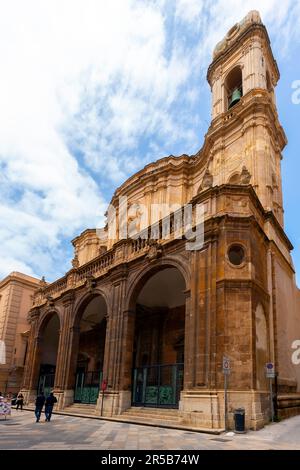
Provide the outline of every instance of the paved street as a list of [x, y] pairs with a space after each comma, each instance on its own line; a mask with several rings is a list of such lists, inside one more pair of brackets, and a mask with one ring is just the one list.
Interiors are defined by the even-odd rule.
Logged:
[[192, 432], [114, 422], [58, 415], [53, 415], [51, 423], [43, 421], [36, 423], [33, 412], [27, 411], [13, 411], [13, 415], [5, 421], [0, 417], [0, 449], [99, 449], [154, 450], [176, 449], [175, 450], [260, 449], [300, 449], [300, 416], [271, 425], [260, 431], [239, 435], [229, 436], [225, 434], [218, 436]]

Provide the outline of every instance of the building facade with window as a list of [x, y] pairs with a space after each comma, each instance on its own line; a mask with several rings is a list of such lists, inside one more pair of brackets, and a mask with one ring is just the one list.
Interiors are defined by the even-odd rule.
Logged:
[[[291, 257], [292, 246], [284, 230], [281, 173], [282, 151], [287, 142], [277, 114], [274, 90], [279, 79], [279, 71], [272, 52], [267, 31], [255, 10], [233, 27], [216, 47], [207, 77], [212, 93], [212, 120], [201, 150], [195, 155], [169, 156], [148, 165], [115, 190], [107, 216], [107, 224], [101, 232], [90, 228], [73, 240], [74, 252], [72, 267], [65, 276], [37, 291], [28, 317], [31, 325], [23, 392], [30, 402], [39, 390], [54, 390], [60, 409], [75, 410], [77, 405], [91, 412], [140, 422], [147, 421], [214, 429], [224, 429], [224, 388], [223, 359], [229, 360], [228, 393], [228, 423], [233, 426], [233, 409], [245, 407], [247, 428], [257, 429], [270, 419], [269, 381], [266, 377], [266, 363], [273, 363], [277, 374], [274, 383], [278, 413], [285, 417], [300, 411], [300, 367], [292, 362], [292, 343], [300, 337], [300, 298]], [[193, 245], [192, 238], [198, 235], [201, 240]]]
[[30, 326], [27, 320], [28, 312], [32, 304], [33, 295], [39, 286], [39, 280], [17, 272], [13, 272], [0, 282], [0, 390], [3, 394], [8, 393], [18, 393], [22, 385], [24, 369], [27, 351], [27, 345]]

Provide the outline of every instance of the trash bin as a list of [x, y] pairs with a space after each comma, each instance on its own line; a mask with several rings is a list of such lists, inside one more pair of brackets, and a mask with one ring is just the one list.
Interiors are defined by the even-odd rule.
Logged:
[[234, 411], [235, 430], [236, 433], [245, 433], [245, 409], [243, 408], [239, 408]]

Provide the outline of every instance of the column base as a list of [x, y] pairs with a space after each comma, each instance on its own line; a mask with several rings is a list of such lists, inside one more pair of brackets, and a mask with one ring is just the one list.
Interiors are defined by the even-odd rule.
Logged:
[[[180, 415], [182, 423], [190, 426], [214, 429], [225, 429], [225, 419], [224, 390], [191, 390], [189, 391], [182, 391], [179, 407]], [[229, 390], [228, 395], [227, 430], [235, 430], [234, 415], [235, 408], [245, 408], [245, 429], [250, 429], [257, 430], [263, 427], [269, 422], [270, 412], [268, 392], [248, 391], [235, 391]]]
[[37, 396], [37, 391], [35, 390], [21, 389], [21, 391], [20, 391], [24, 397], [24, 404], [27, 405], [33, 405], [35, 404], [35, 400]]
[[105, 391], [103, 396], [102, 390], [100, 391], [96, 407], [96, 414], [101, 415], [101, 411], [102, 412], [102, 416], [106, 416], [110, 417], [114, 415], [119, 415], [131, 406], [131, 392], [123, 391], [113, 391]]
[[57, 410], [62, 410], [66, 407], [72, 404], [73, 404], [74, 392], [73, 390], [67, 390], [55, 389], [54, 387], [53, 392], [54, 396], [57, 398], [57, 402], [55, 406]]
[[224, 427], [224, 423], [220, 411], [219, 395], [214, 391], [196, 391], [193, 390], [189, 391], [182, 391], [179, 404], [179, 411], [182, 424], [188, 425], [193, 427], [197, 427], [213, 429], [219, 429]]

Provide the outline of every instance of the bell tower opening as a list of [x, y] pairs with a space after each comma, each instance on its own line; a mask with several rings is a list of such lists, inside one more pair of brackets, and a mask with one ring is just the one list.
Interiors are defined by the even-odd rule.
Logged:
[[226, 96], [225, 97], [225, 106], [227, 103], [227, 108], [224, 110], [226, 111], [230, 109], [234, 106], [239, 102], [243, 95], [243, 82], [242, 71], [240, 66], [236, 66], [228, 75], [225, 81], [225, 88], [224, 86]]

